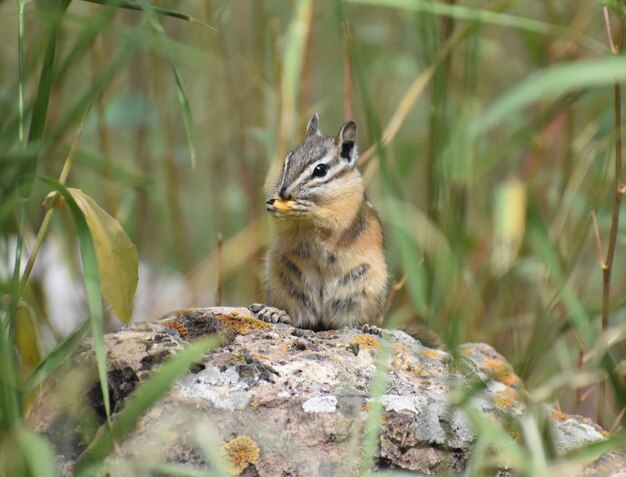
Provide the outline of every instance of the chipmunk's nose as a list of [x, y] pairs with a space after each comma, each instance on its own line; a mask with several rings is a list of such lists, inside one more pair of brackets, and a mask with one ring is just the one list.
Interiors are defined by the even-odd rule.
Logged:
[[278, 194], [281, 199], [285, 199], [286, 200], [290, 198], [287, 194], [287, 188], [288, 187], [284, 186], [280, 188], [279, 194]]

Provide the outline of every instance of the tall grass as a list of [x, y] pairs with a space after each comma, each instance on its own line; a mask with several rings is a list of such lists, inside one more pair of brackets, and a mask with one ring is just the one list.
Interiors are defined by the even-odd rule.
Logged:
[[[92, 103], [66, 184], [89, 195], [119, 222], [137, 248], [140, 260], [157, 276], [177, 276], [185, 285], [178, 298], [148, 297], [152, 304], [135, 319], [152, 319], [174, 307], [209, 305], [217, 301], [219, 281], [222, 304], [240, 305], [259, 300], [259, 273], [269, 230], [263, 210], [265, 176], [299, 140], [310, 113], [320, 112], [322, 131], [335, 133], [349, 110], [357, 123], [370, 199], [381, 212], [388, 237], [386, 254], [397, 285], [389, 316], [411, 315], [439, 332], [452, 350], [457, 342], [485, 340], [506, 356], [526, 381], [530, 400], [547, 400], [564, 410], [594, 417], [602, 404], [597, 385], [608, 376], [605, 427], [621, 430], [624, 405], [623, 376], [626, 280], [623, 227], [614, 229], [610, 297], [603, 302], [603, 275], [597, 244], [606, 253], [614, 217], [615, 167], [614, 84], [626, 80], [626, 60], [610, 50], [600, 2], [542, 0], [475, 2], [409, 0], [339, 0], [330, 7], [311, 1], [161, 3], [157, 8], [146, 1], [26, 2], [0, 2], [0, 266], [2, 345], [0, 349], [0, 438], [29, 443], [31, 451], [47, 444], [31, 434], [21, 434], [25, 398], [76, 344], [78, 333], [55, 348], [65, 324], [49, 314], [51, 297], [42, 286], [49, 271], [37, 257], [31, 275], [22, 273], [43, 226], [45, 244], [63, 244], [55, 267], [67, 266], [79, 277], [90, 276], [90, 316], [96, 337], [116, 324], [109, 310], [99, 319], [98, 267], [87, 250], [91, 234], [65, 206], [43, 223], [42, 199], [54, 189], [64, 194], [65, 188], [41, 177], [59, 177], [85, 113]], [[15, 321], [20, 303], [28, 304], [45, 353], [54, 352], [23, 384], [13, 350]], [[620, 2], [608, 3], [614, 26], [624, 14]], [[25, 452], [17, 467], [41, 476]], [[606, 307], [608, 346], [600, 339], [603, 303]], [[77, 236], [84, 256], [76, 260]], [[218, 233], [225, 237], [218, 254]]]

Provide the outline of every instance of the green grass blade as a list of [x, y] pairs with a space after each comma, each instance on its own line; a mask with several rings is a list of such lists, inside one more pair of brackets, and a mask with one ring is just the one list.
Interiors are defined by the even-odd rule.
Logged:
[[41, 384], [44, 380], [58, 369], [76, 347], [85, 333], [89, 328], [91, 324], [89, 320], [86, 320], [76, 328], [55, 347], [53, 351], [48, 354], [37, 366], [23, 384], [22, 389], [25, 395]]
[[[149, 6], [157, 14], [199, 24], [216, 31], [217, 29], [193, 17], [177, 11], [153, 5]], [[104, 0], [82, 0], [91, 3], [97, 4], [138, 11], [143, 11], [145, 10], [144, 6], [132, 1]]]
[[[169, 62], [175, 80], [177, 97], [181, 107], [183, 121], [190, 157], [191, 166], [195, 169], [196, 159], [196, 155], [193, 136], [193, 126], [190, 106], [180, 74], [171, 59]], [[162, 44], [165, 50], [169, 52], [168, 44], [169, 40], [160, 22], [155, 9], [147, 0], [140, 0], [140, 5], [147, 15], [151, 25], [157, 33]], [[173, 57], [169, 53], [167, 57]]]
[[14, 322], [16, 318], [19, 300], [21, 262], [23, 247], [23, 234], [25, 210], [25, 202], [21, 201], [19, 208], [19, 220], [15, 258], [11, 281], [11, 299], [8, 305], [0, 316], [0, 364], [0, 437], [3, 431], [10, 430], [21, 419], [23, 410], [21, 397], [18, 390], [17, 364], [13, 350], [15, 342], [14, 331]]
[[597, 339], [597, 332], [591, 325], [587, 311], [568, 283], [566, 274], [557, 249], [550, 239], [539, 212], [535, 204], [530, 204], [528, 211], [528, 240], [537, 257], [543, 260], [550, 277], [558, 292], [559, 297], [566, 309], [568, 318], [581, 339], [587, 344], [589, 349]]
[[150, 470], [155, 473], [159, 475], [167, 475], [185, 477], [207, 477], [215, 474], [209, 474], [207, 471], [180, 464], [168, 463], [160, 463], [152, 466]]
[[110, 404], [107, 381], [103, 323], [102, 299], [100, 293], [100, 282], [97, 258], [94, 245], [84, 216], [70, 193], [64, 186], [54, 179], [44, 177], [40, 179], [59, 193], [65, 200], [71, 212], [75, 224], [80, 246], [80, 252], [82, 264], [84, 281], [90, 318], [96, 361], [106, 415], [110, 417]]
[[57, 464], [54, 452], [52, 446], [49, 441], [37, 433], [24, 429], [19, 428], [16, 433], [17, 441], [20, 452], [24, 457], [24, 461], [29, 471], [29, 477], [53, 477], [57, 475]]
[[24, 0], [17, 0], [18, 10], [18, 112], [19, 116], [18, 139], [21, 148], [25, 143], [24, 92], [24, 28]]
[[190, 105], [179, 73], [171, 62], [171, 68], [175, 79], [177, 95], [181, 108], [185, 132], [190, 156], [190, 160], [192, 168], [195, 168], [196, 162], [196, 155], [193, 134], [193, 125]]
[[82, 57], [89, 52], [97, 36], [104, 31], [106, 27], [110, 26], [117, 9], [111, 6], [95, 16], [83, 19], [81, 23], [83, 27], [80, 34], [64, 59], [60, 61], [58, 66], [55, 70], [54, 81], [58, 82], [65, 77], [68, 72], [79, 63]]
[[[364, 56], [358, 43], [355, 39], [354, 33], [350, 31], [350, 25], [345, 11], [345, 7], [342, 0], [336, 2], [339, 21], [339, 27], [343, 29], [342, 34], [346, 35], [348, 44], [348, 48], [354, 76], [358, 84], [360, 96], [365, 112], [366, 120], [369, 136], [369, 141], [375, 144], [377, 153], [380, 157], [381, 173], [383, 176], [383, 185], [387, 184], [390, 179], [386, 161], [386, 152], [383, 145], [382, 138], [382, 129], [375, 108], [369, 85], [366, 64]], [[394, 189], [389, 191], [395, 196]]]
[[276, 133], [277, 142], [272, 157], [269, 170], [267, 174], [264, 189], [266, 194], [270, 194], [281, 169], [283, 158], [287, 153], [298, 124], [297, 111], [297, 101], [301, 86], [304, 58], [306, 54], [305, 49], [312, 22], [313, 6], [311, 0], [300, 0], [294, 3], [294, 10], [285, 34], [281, 68], [277, 73], [280, 79], [276, 92], [279, 96], [280, 113]]
[[[296, 112], [297, 95], [300, 90], [306, 43], [309, 27], [310, 17], [312, 13], [312, 4], [310, 0], [299, 0], [295, 6], [295, 11], [286, 33], [283, 70], [282, 73], [282, 85], [283, 114], [287, 114], [286, 120], [294, 119], [292, 115]], [[290, 125], [292, 130], [293, 133], [293, 125]]]
[[626, 57], [608, 57], [603, 59], [579, 61], [563, 64], [559, 64], [542, 70], [530, 76], [521, 82], [518, 86], [495, 101], [475, 123], [475, 133], [483, 133], [500, 124], [507, 121], [521, 110], [539, 100], [554, 98], [583, 88], [608, 86], [626, 80]]
[[59, 141], [62, 136], [73, 126], [78, 119], [84, 117], [85, 111], [93, 104], [95, 100], [116, 75], [131, 56], [135, 50], [128, 44], [121, 46], [118, 53], [111, 61], [108, 67], [102, 71], [91, 87], [86, 90], [72, 105], [67, 107], [67, 111], [49, 136], [51, 142]]
[[189, 345], [178, 354], [167, 359], [159, 369], [138, 387], [134, 393], [128, 400], [125, 406], [115, 417], [109, 429], [99, 434], [91, 445], [81, 456], [76, 463], [74, 470], [75, 477], [83, 477], [91, 474], [113, 448], [115, 442], [131, 430], [141, 417], [174, 383], [184, 373], [208, 351], [218, 343], [219, 338], [214, 336]]
[[21, 395], [20, 397], [17, 376], [17, 365], [13, 351], [13, 343], [9, 341], [8, 320], [4, 320], [1, 326], [1, 331], [2, 335], [0, 345], [0, 370], [1, 374], [0, 379], [0, 437], [7, 431], [14, 428], [15, 423], [19, 422], [22, 416]]
[[[69, 71], [78, 64], [85, 53], [89, 51], [94, 40], [105, 28], [111, 24], [112, 17], [116, 10], [114, 7], [110, 7], [100, 14], [92, 18], [86, 18], [81, 22], [82, 30], [78, 38], [72, 46], [68, 54], [53, 67], [51, 80], [46, 73], [46, 81], [50, 81], [52, 86], [60, 83]], [[15, 141], [15, 137], [19, 137], [20, 120], [19, 115], [9, 122], [0, 136], [0, 157], [4, 157]], [[27, 150], [32, 152], [25, 154], [20, 163], [24, 171], [19, 174], [24, 175], [35, 170], [38, 157], [43, 153], [43, 144], [39, 141], [34, 141]], [[34, 105], [29, 105], [25, 111], [25, 115], [31, 112], [38, 103], [43, 108], [43, 99], [34, 101]], [[42, 94], [43, 89], [39, 89], [37, 94]], [[43, 126], [37, 122], [39, 128]], [[42, 116], [38, 111], [37, 115]], [[0, 192], [5, 192], [2, 188]]]
[[525, 473], [533, 464], [527, 451], [511, 437], [507, 434], [500, 423], [494, 421], [490, 416], [479, 411], [470, 403], [461, 406], [471, 423], [473, 428], [477, 434], [491, 443], [492, 449], [496, 449], [498, 455], [497, 458], [500, 464], [505, 464], [518, 471], [523, 475], [534, 475]]
[[[61, 0], [59, 7], [59, 17], [53, 20], [48, 39], [41, 70], [37, 92], [33, 108], [28, 139], [28, 143], [34, 143], [39, 144], [43, 139], [47, 116], [48, 107], [53, 81], [56, 47], [59, 25], [64, 12], [67, 10], [71, 0]], [[29, 170], [22, 174], [22, 186], [20, 193], [22, 197], [27, 197], [31, 194], [34, 175], [37, 165], [39, 154], [33, 162], [29, 161]]]
[[426, 12], [434, 15], [451, 17], [455, 19], [497, 25], [502, 27], [511, 28], [548, 35], [558, 33], [564, 36], [573, 36], [586, 46], [598, 52], [603, 52], [606, 48], [602, 43], [589, 36], [582, 34], [578, 31], [545, 22], [519, 16], [492, 11], [486, 8], [482, 9], [430, 0], [348, 0], [349, 2], [374, 6], [398, 8], [415, 12]]
[[376, 362], [376, 371], [372, 379], [370, 387], [370, 407], [365, 426], [365, 433], [363, 441], [363, 451], [361, 465], [361, 471], [368, 472], [374, 468], [374, 459], [379, 445], [380, 423], [384, 413], [382, 400], [389, 378], [390, 357], [392, 353], [391, 341], [383, 336], [382, 342], [382, 346], [378, 351]]

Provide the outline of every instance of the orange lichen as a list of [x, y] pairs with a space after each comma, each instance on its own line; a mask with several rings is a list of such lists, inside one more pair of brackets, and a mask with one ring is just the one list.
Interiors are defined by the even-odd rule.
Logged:
[[253, 329], [270, 329], [270, 324], [253, 317], [248, 317], [230, 314], [216, 315], [216, 317], [224, 327], [238, 334], [246, 335]]
[[570, 419], [571, 416], [568, 415], [560, 411], [554, 410], [551, 414], [552, 419], [560, 421], [564, 421]]
[[259, 447], [253, 439], [246, 435], [242, 435], [233, 439], [224, 445], [221, 450], [221, 455], [229, 471], [233, 474], [238, 475], [242, 473], [250, 464], [255, 465], [258, 461], [260, 454]]
[[394, 344], [393, 348], [392, 363], [392, 368], [396, 370], [412, 371], [414, 367], [414, 360], [411, 359], [412, 355], [403, 347], [397, 347]]
[[186, 326], [182, 322], [175, 319], [172, 319], [161, 322], [161, 324], [168, 328], [176, 330], [179, 334], [182, 339], [186, 339], [189, 332]]
[[498, 394], [503, 397], [515, 400], [519, 399], [519, 394], [517, 388], [508, 387], [504, 389], [499, 391], [498, 390]]
[[472, 350], [471, 348], [465, 348], [461, 350], [460, 353], [462, 356], [466, 356], [470, 354]]
[[492, 397], [492, 401], [498, 406], [502, 408], [510, 408], [514, 405], [514, 401], [510, 398], [498, 395], [496, 395]]
[[506, 362], [500, 359], [491, 359], [485, 361], [485, 366], [492, 370], [494, 378], [506, 385], [511, 386], [519, 383], [520, 379], [513, 371], [510, 365]]
[[436, 359], [440, 357], [441, 356], [441, 352], [432, 349], [426, 348], [422, 350], [422, 354], [431, 359]]
[[367, 335], [361, 334], [356, 337], [349, 343], [354, 344], [358, 344], [360, 348], [365, 349], [377, 349], [381, 348], [380, 343], [374, 337]]
[[501, 382], [506, 385], [508, 386], [512, 386], [518, 383], [519, 383], [520, 379], [516, 374], [512, 373], [501, 378]]

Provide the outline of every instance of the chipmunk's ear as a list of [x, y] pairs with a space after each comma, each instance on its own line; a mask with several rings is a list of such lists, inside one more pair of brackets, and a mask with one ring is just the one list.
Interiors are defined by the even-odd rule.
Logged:
[[336, 144], [340, 147], [341, 153], [341, 157], [345, 159], [352, 164], [356, 164], [357, 152], [357, 126], [355, 121], [351, 120], [343, 124], [335, 139]]
[[311, 136], [316, 134], [320, 134], [319, 129], [319, 117], [317, 113], [314, 113], [309, 122], [307, 126], [307, 136]]

